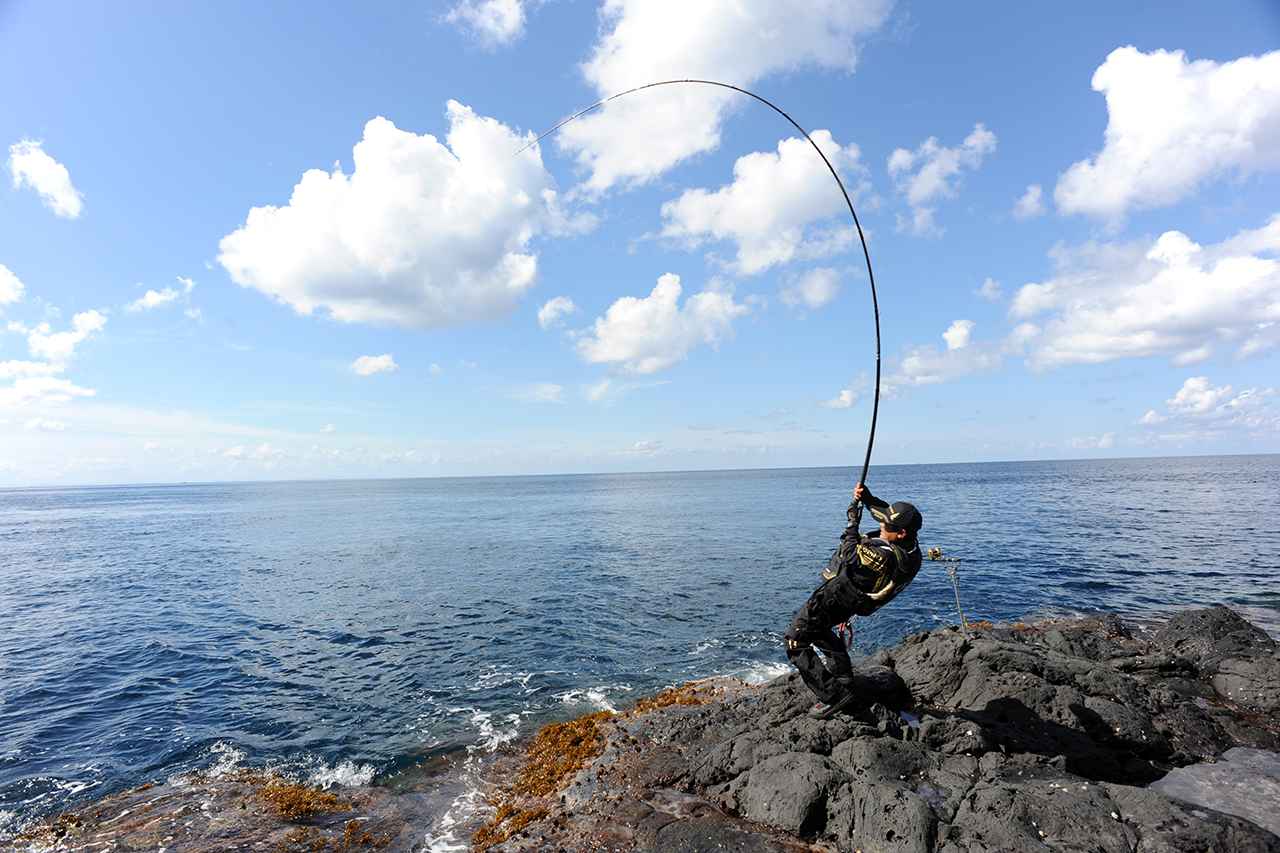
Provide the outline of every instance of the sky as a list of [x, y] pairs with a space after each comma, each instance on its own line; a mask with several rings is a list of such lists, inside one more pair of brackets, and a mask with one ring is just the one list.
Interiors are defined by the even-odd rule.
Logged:
[[711, 86], [675, 84], [622, 97], [531, 144], [561, 118], [621, 90], [667, 78], [709, 78], [749, 89], [778, 104], [804, 127], [844, 180], [867, 236], [880, 300], [882, 385], [874, 464], [1280, 452], [1280, 6], [1271, 1], [1074, 3], [1068, 15], [1040, 4], [827, 0], [785, 5], [763, 0], [457, 0], [351, 5], [296, 2], [194, 4], [0, 1], [0, 486], [317, 478], [487, 475], [861, 464], [870, 424], [877, 355], [871, 294], [859, 241], [838, 188], [813, 148], [781, 117], [744, 95]]

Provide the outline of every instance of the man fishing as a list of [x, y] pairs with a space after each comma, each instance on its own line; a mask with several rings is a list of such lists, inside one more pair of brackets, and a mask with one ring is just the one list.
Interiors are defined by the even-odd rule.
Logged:
[[[796, 666], [804, 682], [819, 699], [810, 714], [825, 720], [854, 707], [860, 699], [854, 680], [851, 661], [844, 642], [832, 630], [858, 616], [867, 616], [893, 599], [914, 579], [922, 563], [917, 537], [923, 519], [914, 505], [904, 502], [889, 504], [873, 495], [862, 483], [857, 484], [847, 514], [848, 521], [838, 547], [823, 573], [824, 581], [797, 612], [784, 636], [788, 659]], [[857, 506], [860, 501], [880, 525], [879, 531], [863, 535], [857, 530]], [[826, 665], [815, 651], [815, 647], [825, 654]]]

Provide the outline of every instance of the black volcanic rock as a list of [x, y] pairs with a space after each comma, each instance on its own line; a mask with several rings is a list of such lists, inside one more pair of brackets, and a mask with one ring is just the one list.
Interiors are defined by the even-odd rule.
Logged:
[[[1233, 748], [1246, 747], [1255, 774], [1280, 766], [1280, 724], [1262, 711], [1275, 690], [1276, 643], [1231, 611], [1214, 608], [1180, 615], [1151, 635], [1138, 635], [1114, 617], [975, 629], [967, 636], [953, 628], [918, 634], [862, 663], [860, 684], [868, 701], [857, 713], [822, 722], [806, 715], [813, 698], [794, 674], [755, 689], [720, 679], [701, 684], [711, 701], [615, 718], [606, 751], [580, 774], [570, 791], [590, 789], [590, 796], [575, 796], [495, 849], [510, 851], [618, 849], [713, 850], [1015, 851], [1041, 849], [1104, 851], [1280, 851], [1280, 838], [1248, 817], [1280, 812], [1280, 801], [1236, 807], [1228, 795], [1211, 804], [1197, 798], [1199, 768]], [[1189, 776], [1164, 790], [1148, 786], [1176, 767]], [[1280, 778], [1251, 788], [1275, 799]]]

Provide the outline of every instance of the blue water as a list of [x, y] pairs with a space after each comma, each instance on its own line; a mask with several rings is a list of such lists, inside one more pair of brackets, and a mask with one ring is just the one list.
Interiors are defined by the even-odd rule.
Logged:
[[[385, 782], [444, 752], [493, 748], [550, 719], [626, 702], [673, 682], [720, 673], [762, 677], [785, 671], [779, 634], [812, 588], [838, 535], [855, 471], [836, 468], [692, 473], [0, 490], [0, 830], [114, 790], [223, 759], [278, 768], [320, 781]], [[926, 519], [921, 541], [962, 557], [961, 594], [968, 618], [1010, 619], [1037, 614], [1104, 609], [1143, 614], [1222, 601], [1275, 631], [1280, 625], [1280, 456], [877, 467], [869, 478], [878, 495], [917, 502]], [[927, 563], [912, 587], [881, 613], [859, 624], [857, 642], [864, 651], [956, 617], [951, 587], [939, 565]]]

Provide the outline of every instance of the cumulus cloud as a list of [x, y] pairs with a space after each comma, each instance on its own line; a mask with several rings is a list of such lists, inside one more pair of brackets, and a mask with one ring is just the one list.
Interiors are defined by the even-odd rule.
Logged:
[[537, 403], [563, 403], [563, 386], [555, 383], [542, 382], [534, 383], [516, 388], [512, 393], [513, 398], [522, 402]]
[[23, 140], [10, 146], [8, 164], [15, 190], [28, 185], [38, 193], [44, 205], [60, 217], [77, 219], [82, 212], [83, 196], [73, 185], [68, 169], [43, 150], [41, 141]]
[[1157, 50], [1147, 54], [1130, 45], [1114, 50], [1092, 76], [1092, 89], [1105, 95], [1109, 117], [1102, 150], [1092, 158], [1075, 163], [1060, 177], [1054, 195], [1059, 211], [1117, 219], [1130, 210], [1166, 206], [1185, 197], [1204, 181], [1227, 174], [1245, 175], [1280, 168], [1280, 51], [1219, 63], [1208, 60], [1189, 61], [1183, 51]]
[[813, 310], [823, 307], [835, 299], [840, 289], [838, 272], [830, 268], [816, 268], [795, 279], [780, 291], [779, 295], [784, 304], [794, 307], [801, 307]]
[[64, 364], [71, 359], [77, 346], [94, 333], [100, 331], [105, 325], [108, 318], [101, 312], [94, 309], [74, 314], [72, 321], [72, 329], [60, 332], [53, 332], [47, 321], [28, 331], [28, 347], [33, 357], [45, 359], [56, 364]]
[[956, 196], [962, 171], [973, 171], [980, 167], [985, 157], [996, 149], [998, 137], [979, 122], [958, 147], [947, 147], [940, 145], [936, 137], [930, 137], [914, 150], [899, 148], [892, 152], [888, 160], [888, 172], [912, 209], [911, 220], [900, 219], [899, 228], [920, 235], [941, 233], [935, 223], [933, 203], [943, 198], [950, 198]]
[[144, 295], [126, 306], [126, 310], [133, 312], [153, 309], [176, 301], [181, 294], [174, 288], [165, 288], [159, 291], [148, 289]]
[[1028, 186], [1025, 192], [1014, 205], [1013, 214], [1016, 219], [1024, 220], [1040, 216], [1046, 212], [1046, 208], [1042, 199], [1043, 191], [1041, 185], [1035, 184]]
[[1245, 231], [1219, 244], [1201, 247], [1180, 231], [1168, 231], [1153, 242], [1087, 244], [1072, 248], [1057, 246], [1050, 254], [1056, 268], [1053, 278], [1019, 288], [1009, 311], [1017, 319], [1040, 318], [1041, 332], [1031, 344], [1030, 361], [1033, 367], [1046, 368], [1075, 363], [1099, 363], [1125, 357], [1166, 356], [1186, 365], [1204, 359], [1215, 342], [1236, 347], [1237, 356], [1250, 356], [1280, 344], [1280, 260], [1280, 218], [1277, 214], [1261, 229]]
[[523, 0], [461, 0], [446, 16], [446, 20], [476, 34], [488, 46], [499, 46], [512, 43], [523, 34], [526, 21], [526, 15]]
[[1150, 408], [1139, 420], [1140, 424], [1151, 427], [1167, 424], [1173, 432], [1161, 433], [1158, 437], [1167, 440], [1182, 440], [1235, 430], [1243, 430], [1255, 433], [1280, 433], [1280, 416], [1270, 404], [1278, 394], [1275, 387], [1250, 387], [1237, 392], [1230, 383], [1216, 387], [1207, 376], [1194, 376], [1186, 379], [1170, 398], [1165, 401], [1166, 411], [1162, 413]]
[[1172, 411], [1191, 413], [1206, 413], [1232, 397], [1232, 385], [1213, 387], [1206, 376], [1189, 377], [1171, 399], [1165, 401]]
[[537, 318], [540, 327], [545, 330], [562, 323], [565, 317], [575, 312], [577, 308], [571, 299], [565, 296], [557, 296], [545, 303], [538, 311]]
[[906, 388], [937, 384], [998, 369], [1010, 349], [1011, 344], [975, 343], [970, 340], [975, 323], [967, 320], [956, 320], [942, 334], [945, 344], [945, 349], [934, 345], [923, 345], [909, 348], [882, 382], [882, 388], [886, 395], [896, 395]]
[[350, 367], [353, 372], [361, 376], [368, 376], [385, 372], [394, 372], [399, 367], [390, 353], [375, 356], [371, 355], [360, 356], [353, 361]]
[[64, 366], [47, 362], [41, 362], [17, 360], [0, 361], [0, 379], [12, 379], [27, 376], [45, 376], [52, 375], [62, 372]]
[[[844, 226], [815, 233], [812, 225], [840, 214], [847, 208], [825, 165], [805, 139], [796, 136], [779, 141], [776, 153], [767, 151], [748, 154], [735, 161], [733, 182], [716, 190], [690, 189], [662, 206], [663, 236], [695, 246], [710, 240], [736, 243], [735, 271], [751, 275], [800, 257], [815, 257], [845, 249], [852, 240], [852, 228]], [[840, 146], [827, 130], [815, 130], [810, 136], [842, 175], [855, 199], [868, 191], [867, 172], [856, 145]]]
[[0, 387], [0, 408], [15, 408], [34, 405], [65, 403], [74, 398], [95, 396], [94, 390], [81, 387], [66, 379], [54, 376], [25, 376], [18, 378], [10, 387]]
[[1099, 435], [1078, 437], [1070, 440], [1070, 446], [1075, 449], [1109, 449], [1115, 447], [1115, 435], [1112, 431]]
[[641, 374], [653, 373], [670, 367], [681, 361], [698, 345], [705, 344], [715, 347], [723, 340], [731, 336], [733, 320], [748, 313], [750, 307], [735, 301], [731, 292], [708, 289], [691, 296], [681, 306], [678, 301], [682, 291], [679, 276], [669, 273], [662, 275], [648, 297], [624, 297], [617, 300], [577, 341], [579, 355], [588, 362], [614, 364], [629, 372]]
[[[776, 3], [771, 0], [706, 0], [694, 4], [672, 0], [604, 0], [601, 34], [582, 72], [601, 98], [653, 81], [689, 78], [725, 80], [747, 87], [773, 73], [814, 67], [850, 72], [856, 68], [859, 41], [885, 23], [892, 0], [817, 0], [801, 4]], [[586, 187], [600, 192], [620, 182], [641, 183], [652, 179], [688, 157], [717, 148], [722, 122], [730, 111], [747, 100], [733, 92], [706, 86], [683, 85], [662, 87], [608, 103], [598, 111], [564, 127], [557, 139], [589, 174]]]
[[846, 388], [839, 391], [834, 398], [824, 401], [820, 405], [827, 408], [836, 409], [847, 409], [853, 407], [857, 401], [858, 396], [856, 391], [851, 388]]
[[1003, 294], [1001, 286], [995, 279], [988, 277], [978, 289], [975, 294], [989, 302], [995, 302], [1000, 300]]
[[8, 268], [0, 263], [0, 306], [17, 303], [23, 299], [25, 291], [25, 287], [22, 281]]
[[942, 334], [948, 350], [956, 350], [964, 348], [969, 344], [972, 331], [975, 325], [973, 321], [961, 319], [953, 322]]
[[238, 284], [258, 290], [307, 315], [320, 310], [338, 321], [438, 328], [508, 313], [535, 281], [538, 260], [529, 245], [537, 234], [574, 228], [560, 206], [537, 147], [513, 155], [527, 140], [494, 119], [482, 117], [454, 100], [446, 108], [450, 128], [443, 144], [432, 135], [403, 131], [381, 116], [368, 122], [353, 152], [354, 170], [348, 175], [338, 165], [330, 172], [312, 169], [303, 175], [285, 206], [254, 207], [241, 228], [221, 239], [219, 261]]

